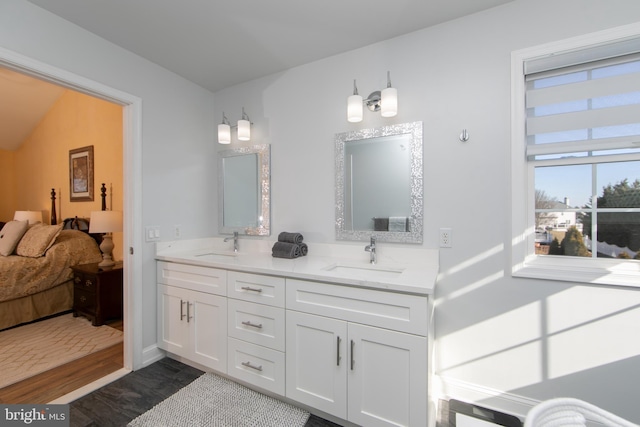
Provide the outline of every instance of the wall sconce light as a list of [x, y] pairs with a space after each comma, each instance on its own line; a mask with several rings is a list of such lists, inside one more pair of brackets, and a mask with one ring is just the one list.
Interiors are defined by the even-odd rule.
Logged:
[[375, 91], [371, 93], [367, 99], [363, 99], [358, 93], [355, 79], [354, 82], [354, 94], [348, 97], [347, 112], [347, 120], [350, 122], [360, 122], [363, 118], [363, 105], [366, 104], [370, 111], [380, 111], [382, 117], [392, 117], [397, 115], [397, 89], [391, 87], [390, 72], [387, 72], [387, 87], [381, 91]]
[[243, 107], [242, 110], [242, 115], [240, 121], [239, 119], [236, 126], [232, 126], [223, 111], [223, 116], [222, 123], [218, 125], [218, 142], [221, 144], [230, 144], [231, 140], [231, 127], [237, 128], [237, 136], [240, 141], [250, 141], [251, 124], [250, 120]]

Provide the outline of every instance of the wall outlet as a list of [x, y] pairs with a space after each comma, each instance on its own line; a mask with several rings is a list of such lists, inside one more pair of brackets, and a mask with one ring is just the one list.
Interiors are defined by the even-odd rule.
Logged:
[[451, 248], [452, 246], [452, 229], [450, 228], [440, 228], [439, 237], [439, 246], [443, 248]]
[[181, 236], [181, 225], [174, 225], [174, 238], [179, 239]]

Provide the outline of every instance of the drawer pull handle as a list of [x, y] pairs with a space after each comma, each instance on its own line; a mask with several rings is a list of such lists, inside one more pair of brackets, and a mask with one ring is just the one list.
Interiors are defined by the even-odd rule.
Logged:
[[253, 288], [248, 286], [244, 286], [240, 288], [243, 290], [256, 292], [259, 293], [263, 292], [262, 291], [262, 289], [258, 288]]
[[185, 303], [186, 302], [181, 299], [180, 302], [180, 321], [182, 321], [183, 320], [185, 316], [183, 312], [183, 306]]
[[340, 366], [341, 357], [340, 352], [340, 348], [341, 340], [340, 336], [337, 336], [337, 347], [336, 345], [337, 351], [337, 366]]
[[259, 366], [252, 365], [250, 362], [242, 362], [241, 364], [246, 367], [253, 369], [257, 371], [262, 371], [263, 369], [261, 365]]
[[83, 295], [84, 296], [80, 296], [80, 299], [79, 297], [81, 303], [85, 303], [87, 300], [87, 298]]
[[85, 286], [88, 287], [92, 286], [92, 281], [89, 279], [87, 279], [85, 283]]
[[351, 350], [350, 348], [351, 354], [350, 368], [353, 372], [354, 368], [354, 362], [355, 364], [354, 357], [354, 350], [355, 344], [354, 340], [351, 340], [351, 345], [350, 343]]
[[76, 276], [74, 280], [76, 284], [79, 284], [81, 282], [81, 278]]
[[262, 329], [263, 325], [261, 324], [255, 324], [250, 321], [242, 321], [241, 323], [246, 326], [254, 327], [255, 328]]

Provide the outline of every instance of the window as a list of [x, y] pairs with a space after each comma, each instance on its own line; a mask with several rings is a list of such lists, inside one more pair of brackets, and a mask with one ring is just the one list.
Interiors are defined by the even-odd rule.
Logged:
[[512, 75], [513, 97], [512, 133], [513, 276], [542, 278], [640, 287], [640, 26], [635, 25], [517, 52], [512, 55]]

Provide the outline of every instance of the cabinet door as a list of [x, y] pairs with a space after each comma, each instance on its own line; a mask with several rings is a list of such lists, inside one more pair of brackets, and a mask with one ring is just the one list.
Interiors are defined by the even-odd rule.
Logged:
[[402, 426], [427, 426], [427, 339], [423, 337], [356, 324], [349, 324], [349, 349], [350, 355], [348, 377], [348, 420], [357, 424], [374, 427], [391, 425]]
[[172, 353], [182, 356], [186, 356], [188, 352], [189, 331], [185, 320], [186, 314], [186, 305], [188, 302], [188, 292], [182, 289], [164, 285], [158, 285], [158, 343], [161, 348]]
[[347, 332], [347, 325], [344, 321], [292, 311], [286, 311], [286, 396], [290, 398], [341, 418], [346, 419], [347, 389], [347, 381], [346, 369], [348, 360], [346, 352]]
[[189, 296], [188, 321], [192, 346], [192, 354], [188, 357], [193, 361], [221, 372], [226, 373], [227, 365], [227, 303], [225, 297], [197, 292], [190, 292]]

